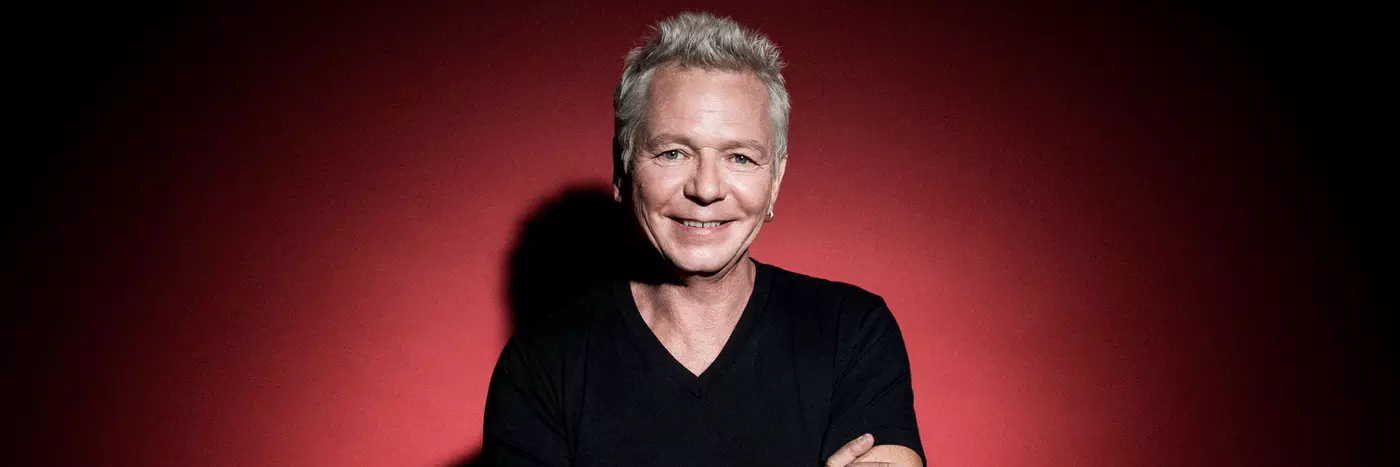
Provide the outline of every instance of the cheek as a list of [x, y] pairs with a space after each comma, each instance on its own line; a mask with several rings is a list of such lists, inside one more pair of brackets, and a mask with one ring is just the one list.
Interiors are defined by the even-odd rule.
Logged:
[[639, 206], [653, 206], [658, 204], [657, 184], [649, 181], [638, 181], [633, 188], [634, 198]]
[[744, 209], [751, 212], [766, 211], [772, 188], [772, 178], [765, 174], [755, 177], [745, 177], [735, 182], [733, 192], [739, 200]]
[[634, 200], [638, 206], [649, 207], [661, 206], [667, 203], [680, 186], [673, 177], [669, 177], [665, 171], [652, 168], [648, 170], [638, 170], [634, 176], [632, 188]]

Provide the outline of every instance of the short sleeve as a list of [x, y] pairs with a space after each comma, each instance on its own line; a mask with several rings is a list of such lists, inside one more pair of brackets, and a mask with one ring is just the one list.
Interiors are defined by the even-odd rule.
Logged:
[[924, 459], [924, 454], [915, 417], [909, 360], [901, 333], [893, 316], [882, 300], [876, 298], [873, 306], [844, 310], [838, 321], [838, 346], [835, 358], [835, 381], [831, 402], [829, 425], [822, 447], [823, 459], [829, 456], [846, 443], [865, 433], [874, 435], [877, 445], [899, 445], [912, 449]]
[[565, 434], [560, 399], [555, 382], [541, 366], [513, 337], [506, 345], [493, 372], [489, 387], [485, 410], [484, 435], [481, 459], [486, 466], [542, 466], [561, 467], [571, 465], [570, 452]]

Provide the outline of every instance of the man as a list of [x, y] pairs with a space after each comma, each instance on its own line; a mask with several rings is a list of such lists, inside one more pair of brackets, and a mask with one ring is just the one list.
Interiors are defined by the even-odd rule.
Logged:
[[776, 48], [764, 37], [729, 20], [703, 14], [684, 14], [660, 23], [646, 43], [630, 52], [615, 97], [615, 194], [628, 207], [650, 259], [626, 280], [604, 287], [536, 329], [513, 337], [501, 354], [488, 395], [483, 458], [488, 465], [592, 466], [597, 465], [809, 465], [825, 461], [828, 466], [923, 465], [907, 357], [900, 330], [882, 299], [855, 286], [805, 276], [752, 260], [747, 252], [763, 226], [775, 218], [774, 207], [786, 168], [789, 101]]

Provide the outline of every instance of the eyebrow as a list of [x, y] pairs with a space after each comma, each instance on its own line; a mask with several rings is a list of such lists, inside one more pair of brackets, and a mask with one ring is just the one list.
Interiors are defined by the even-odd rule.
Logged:
[[[675, 143], [694, 148], [696, 146], [687, 138], [683, 136], [670, 134], [660, 134], [649, 138], [646, 142], [646, 147], [651, 148], [670, 143]], [[728, 150], [738, 148], [747, 148], [756, 150], [762, 152], [766, 155], [765, 145], [758, 141], [753, 139], [740, 139], [726, 142], [718, 148], [721, 150]]]

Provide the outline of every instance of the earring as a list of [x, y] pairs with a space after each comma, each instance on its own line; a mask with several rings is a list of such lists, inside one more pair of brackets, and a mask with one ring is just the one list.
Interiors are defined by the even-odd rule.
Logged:
[[774, 215], [774, 210], [770, 208], [770, 209], [766, 217], [765, 222], [769, 222], [773, 221], [775, 214]]

